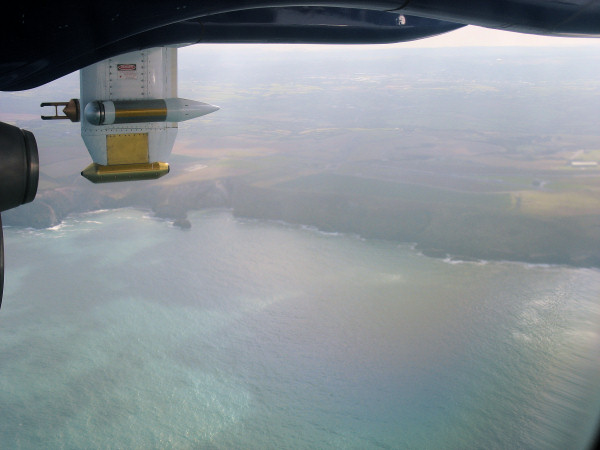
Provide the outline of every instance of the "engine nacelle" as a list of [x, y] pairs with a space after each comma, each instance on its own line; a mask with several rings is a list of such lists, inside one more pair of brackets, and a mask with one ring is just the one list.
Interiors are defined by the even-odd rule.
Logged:
[[[36, 197], [39, 175], [39, 164], [37, 144], [34, 135], [30, 132], [8, 124], [0, 122], [0, 212], [31, 202]], [[4, 279], [4, 255], [2, 229], [2, 223], [0, 217], [0, 306], [2, 302]]]
[[37, 192], [39, 173], [39, 164], [37, 144], [34, 135], [30, 132], [8, 124], [0, 122], [0, 212], [33, 201]]

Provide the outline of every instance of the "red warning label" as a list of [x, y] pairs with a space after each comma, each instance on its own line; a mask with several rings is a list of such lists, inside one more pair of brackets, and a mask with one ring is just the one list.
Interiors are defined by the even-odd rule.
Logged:
[[117, 70], [120, 71], [135, 71], [136, 69], [136, 64], [118, 64], [117, 66]]
[[137, 79], [137, 65], [135, 64], [117, 64], [117, 68], [118, 78], [121, 79]]

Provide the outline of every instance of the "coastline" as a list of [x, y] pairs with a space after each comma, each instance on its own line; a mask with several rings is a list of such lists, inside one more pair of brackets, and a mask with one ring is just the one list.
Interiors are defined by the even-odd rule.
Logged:
[[486, 257], [486, 250], [471, 253], [450, 251], [446, 248], [434, 247], [418, 241], [400, 240], [383, 236], [376, 236], [371, 233], [362, 234], [356, 231], [321, 229], [318, 223], [310, 223], [286, 220], [285, 218], [259, 217], [255, 215], [244, 215], [231, 204], [223, 204], [190, 209], [178, 212], [177, 217], [172, 217], [158, 213], [154, 208], [140, 205], [122, 205], [85, 210], [79, 208], [68, 213], [61, 218], [59, 222], [45, 226], [27, 226], [10, 223], [6, 224], [9, 228], [37, 230], [44, 229], [63, 229], [65, 220], [81, 215], [97, 214], [114, 211], [121, 209], [133, 209], [147, 213], [153, 219], [170, 222], [173, 226], [184, 231], [192, 228], [193, 224], [187, 214], [191, 212], [199, 212], [208, 213], [218, 211], [224, 211], [231, 214], [236, 219], [275, 224], [286, 227], [291, 227], [332, 237], [340, 236], [351, 237], [361, 240], [377, 240], [392, 243], [397, 246], [409, 249], [423, 256], [440, 260], [449, 264], [465, 264], [510, 263], [517, 263], [534, 266], [579, 268], [600, 269], [600, 262], [593, 264], [578, 263], [574, 261], [562, 261], [558, 258], [526, 257], [522, 255], [513, 255], [505, 253], [501, 255], [490, 254]]

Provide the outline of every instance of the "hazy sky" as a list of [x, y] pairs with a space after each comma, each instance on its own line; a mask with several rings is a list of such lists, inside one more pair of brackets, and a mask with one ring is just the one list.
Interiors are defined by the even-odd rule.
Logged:
[[[577, 46], [592, 46], [600, 48], [600, 38], [569, 38], [540, 36], [504, 31], [495, 30], [473, 26], [468, 26], [461, 29], [438, 36], [405, 43], [367, 46], [376, 48], [389, 47], [420, 48], [486, 46], [517, 46], [554, 47]], [[294, 50], [305, 51], [323, 50], [328, 47], [341, 47], [339, 46], [307, 45], [297, 45]], [[270, 51], [289, 51], [289, 44], [270, 44]], [[182, 49], [186, 53], [201, 52], [206, 44], [190, 46]], [[264, 48], [265, 44], [239, 44], [245, 48], [254, 46]]]
[[590, 45], [600, 47], [600, 39], [596, 38], [564, 38], [530, 35], [512, 32], [495, 30], [473, 26], [467, 26], [467, 27], [442, 35], [417, 41], [396, 45], [402, 45], [408, 47], [436, 47], [459, 46], [545, 46], [549, 47], [556, 46]]

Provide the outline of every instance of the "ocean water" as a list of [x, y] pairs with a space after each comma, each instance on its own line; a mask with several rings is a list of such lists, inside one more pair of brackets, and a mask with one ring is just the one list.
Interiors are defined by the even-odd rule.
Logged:
[[0, 313], [0, 448], [126, 448], [291, 449], [316, 448], [583, 449], [595, 426], [600, 406], [600, 270], [501, 262], [461, 262], [424, 257], [407, 245], [374, 241], [285, 224], [237, 219], [224, 209], [191, 213], [192, 230], [181, 230], [134, 208], [74, 215], [60, 225], [48, 230], [5, 229], [7, 270], [4, 301]]

